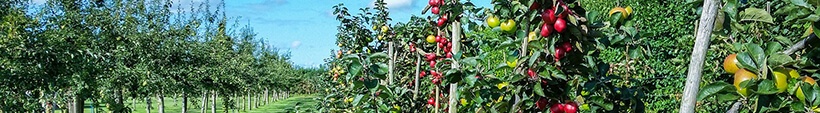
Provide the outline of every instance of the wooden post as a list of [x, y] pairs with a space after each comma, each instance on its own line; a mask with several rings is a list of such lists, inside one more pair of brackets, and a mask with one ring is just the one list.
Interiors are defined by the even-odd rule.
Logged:
[[439, 103], [440, 103], [439, 99], [440, 91], [439, 86], [436, 85], [435, 88], [435, 93], [433, 97], [435, 98], [435, 102], [434, 106], [435, 110], [434, 108], [435, 112], [433, 113], [438, 113], [440, 108]]
[[394, 51], [394, 44], [391, 40], [391, 42], [388, 42], [388, 55], [389, 59], [388, 68], [389, 66], [388, 73], [388, 84], [393, 84], [394, 66], [395, 62]]
[[680, 113], [694, 113], [699, 85], [701, 81], [704, 59], [705, 59], [706, 53], [710, 44], [710, 38], [714, 25], [715, 19], [717, 12], [717, 4], [718, 0], [704, 0], [702, 15], [701, 15], [695, 42], [689, 66], [688, 71], [683, 97], [680, 108]]
[[[453, 21], [451, 26], [451, 37], [452, 37], [451, 41], [453, 45], [453, 47], [451, 51], [452, 52], [451, 54], [459, 53], [460, 52], [461, 42], [461, 25], [460, 21]], [[457, 91], [458, 87], [457, 83], [451, 83], [450, 86], [450, 94], [449, 92], [450, 98], [449, 105], [449, 109], [448, 113], [457, 113], [457, 109], [458, 109], [457, 105], [458, 101], [458, 93]], [[460, 64], [459, 65], [458, 61], [452, 63], [452, 67], [450, 68], [456, 69], [460, 68]], [[457, 15], [455, 16], [459, 16], [461, 15]]]
[[420, 74], [419, 76], [420, 70], [420, 64], [421, 59], [420, 55], [415, 55], [416, 57], [416, 61], [415, 66], [416, 64], [415, 71], [414, 86], [413, 95], [413, 99], [416, 99], [417, 97], [418, 91], [418, 87], [420, 80], [419, 82]]

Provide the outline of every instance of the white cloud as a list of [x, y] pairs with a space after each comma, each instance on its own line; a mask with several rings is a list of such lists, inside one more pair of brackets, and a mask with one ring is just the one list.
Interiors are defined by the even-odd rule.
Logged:
[[[384, 3], [385, 1], [387, 7], [391, 9], [398, 9], [411, 8], [412, 6], [413, 0], [384, 0]], [[375, 2], [376, 1], [372, 2], [375, 3]]]
[[298, 41], [293, 41], [291, 44], [291, 49], [293, 49], [297, 48], [301, 46], [301, 41], [296, 40]]

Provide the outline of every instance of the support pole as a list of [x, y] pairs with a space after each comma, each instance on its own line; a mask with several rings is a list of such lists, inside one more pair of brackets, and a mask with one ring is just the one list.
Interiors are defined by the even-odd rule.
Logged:
[[680, 113], [694, 113], [696, 103], [698, 90], [701, 79], [704, 61], [708, 48], [710, 44], [710, 38], [714, 25], [715, 19], [717, 12], [717, 0], [704, 0], [703, 8], [702, 13], [699, 24], [694, 47], [692, 53], [685, 85], [682, 102], [680, 108]]

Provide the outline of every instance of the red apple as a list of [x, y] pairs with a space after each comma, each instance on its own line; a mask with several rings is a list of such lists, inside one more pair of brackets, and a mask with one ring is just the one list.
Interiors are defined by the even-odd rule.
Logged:
[[546, 23], [542, 25], [540, 34], [541, 34], [542, 37], [550, 37], [548, 36], [552, 33], [553, 27], [553, 26], [549, 24], [547, 24]]
[[573, 102], [569, 102], [565, 104], [563, 109], [565, 113], [577, 113], [578, 109], [578, 106]]
[[555, 48], [557, 49], [555, 49], [555, 53], [554, 57], [556, 61], [561, 59], [564, 55], [565, 53], [564, 49]]
[[572, 44], [569, 42], [564, 42], [564, 44], [563, 42], [561, 46], [563, 50], [564, 49], [567, 53], [568, 52], [572, 50]]
[[567, 24], [565, 20], [561, 18], [558, 18], [554, 24], [554, 27], [557, 32], [562, 33], [563, 33], [567, 26]]
[[562, 108], [564, 108], [562, 104], [553, 104], [550, 108], [551, 113], [564, 113], [564, 109]]
[[439, 4], [439, 0], [429, 0], [429, 5], [432, 6], [438, 6]]
[[439, 18], [439, 19], [437, 23], [438, 28], [439, 27], [443, 26], [446, 21], [447, 20], [443, 18]]
[[547, 104], [549, 103], [547, 103], [548, 101], [544, 98], [539, 99], [536, 103], [536, 105], [538, 109], [543, 110], [545, 109]]
[[431, 8], [431, 12], [434, 14], [439, 14], [439, 10], [440, 10], [438, 6], [434, 6]]
[[431, 97], [431, 98], [428, 99], [427, 102], [429, 105], [434, 106], [435, 106], [435, 99]]
[[542, 15], [542, 20], [547, 24], [552, 25], [555, 21], [557, 17], [555, 15], [555, 10], [551, 9], [547, 9], [542, 13], [541, 17]]

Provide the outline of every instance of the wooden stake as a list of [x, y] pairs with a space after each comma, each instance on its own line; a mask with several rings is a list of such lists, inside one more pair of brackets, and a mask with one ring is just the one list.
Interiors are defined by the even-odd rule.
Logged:
[[683, 97], [680, 109], [680, 113], [694, 113], [696, 103], [698, 90], [701, 79], [704, 61], [708, 48], [710, 44], [709, 40], [712, 33], [717, 12], [717, 4], [718, 0], [704, 0], [702, 15], [701, 15], [695, 42], [689, 66], [688, 71]]

